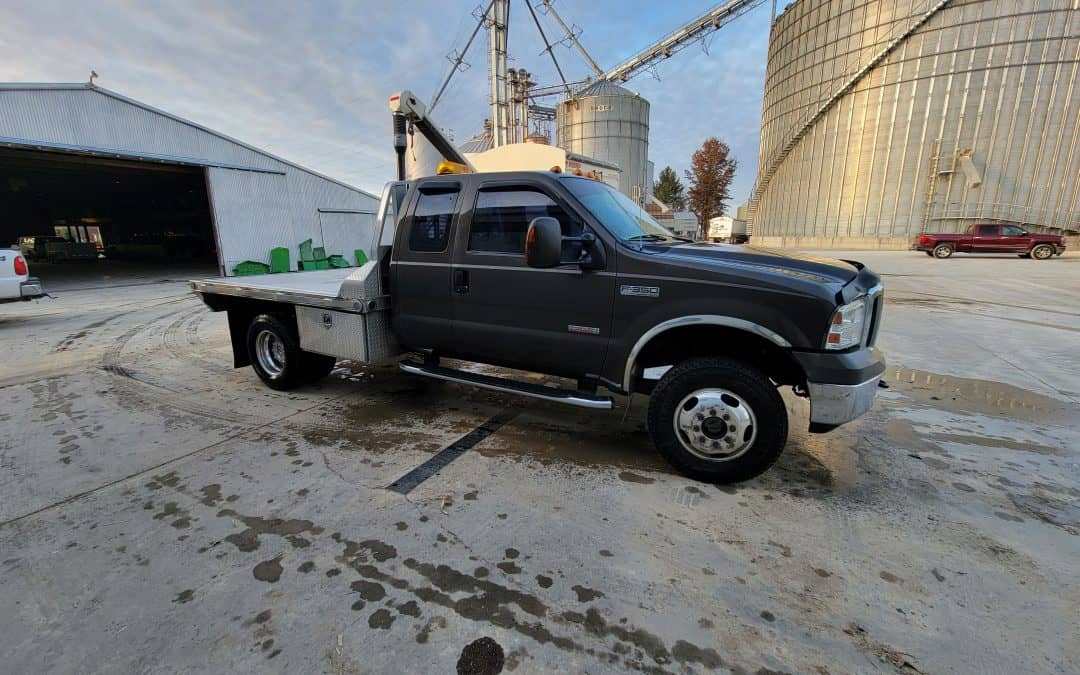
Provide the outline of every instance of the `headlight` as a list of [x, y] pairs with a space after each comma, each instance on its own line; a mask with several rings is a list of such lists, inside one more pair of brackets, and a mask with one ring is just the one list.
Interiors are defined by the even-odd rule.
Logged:
[[866, 298], [862, 297], [846, 305], [838, 307], [831, 318], [825, 341], [825, 348], [829, 350], [842, 350], [859, 344], [862, 336], [866, 313]]

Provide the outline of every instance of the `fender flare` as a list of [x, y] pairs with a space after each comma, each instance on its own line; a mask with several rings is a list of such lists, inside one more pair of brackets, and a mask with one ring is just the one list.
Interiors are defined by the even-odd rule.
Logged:
[[729, 327], [739, 329], [764, 338], [782, 348], [791, 348], [791, 343], [779, 334], [759, 324], [740, 318], [722, 315], [690, 315], [667, 320], [655, 325], [644, 333], [636, 341], [627, 358], [622, 385], [624, 391], [630, 391], [632, 371], [638, 356], [643, 348], [654, 338], [663, 333], [674, 328], [693, 325], [705, 325]]

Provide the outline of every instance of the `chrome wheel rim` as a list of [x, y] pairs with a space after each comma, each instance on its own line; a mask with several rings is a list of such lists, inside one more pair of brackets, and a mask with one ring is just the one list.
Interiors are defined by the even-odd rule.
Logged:
[[950, 250], [946, 247], [939, 247], [934, 251], [934, 255], [939, 258], [947, 258], [950, 254]]
[[1049, 258], [1051, 254], [1049, 249], [1046, 247], [1037, 247], [1033, 252], [1034, 257], [1041, 260]]
[[685, 397], [676, 408], [673, 421], [675, 433], [687, 450], [698, 458], [714, 462], [730, 461], [743, 455], [753, 446], [757, 432], [756, 418], [752, 409], [743, 398], [726, 389], [711, 388], [698, 390]]
[[284, 344], [275, 333], [269, 330], [263, 330], [256, 336], [256, 356], [260, 366], [265, 372], [272, 376], [278, 376], [284, 371], [286, 358]]

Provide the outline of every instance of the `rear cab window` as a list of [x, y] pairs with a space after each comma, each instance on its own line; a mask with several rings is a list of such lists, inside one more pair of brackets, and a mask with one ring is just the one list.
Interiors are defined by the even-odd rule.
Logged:
[[409, 236], [409, 250], [417, 252], [444, 252], [448, 245], [452, 220], [459, 192], [459, 188], [426, 189], [421, 190], [411, 221]]
[[560, 222], [563, 236], [580, 236], [583, 226], [547, 194], [534, 188], [520, 187], [500, 187], [479, 190], [472, 215], [467, 247], [468, 253], [488, 253], [524, 256], [526, 234], [532, 220], [539, 217], [554, 217]]

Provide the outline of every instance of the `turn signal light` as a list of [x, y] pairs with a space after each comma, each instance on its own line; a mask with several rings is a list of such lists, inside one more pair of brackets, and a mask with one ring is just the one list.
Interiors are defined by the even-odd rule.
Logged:
[[826, 336], [825, 348], [834, 350], [845, 349], [858, 344], [861, 340], [866, 312], [866, 298], [862, 297], [848, 304], [837, 308], [830, 320], [829, 329]]
[[19, 276], [28, 274], [28, 268], [26, 263], [22, 256], [15, 256], [14, 261], [14, 270], [15, 274]]

